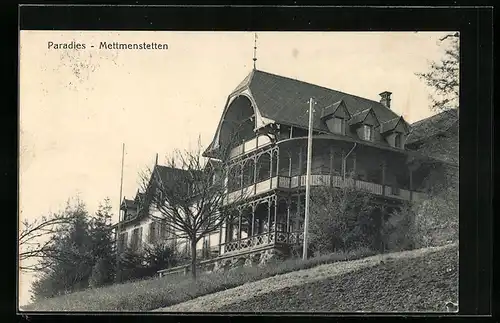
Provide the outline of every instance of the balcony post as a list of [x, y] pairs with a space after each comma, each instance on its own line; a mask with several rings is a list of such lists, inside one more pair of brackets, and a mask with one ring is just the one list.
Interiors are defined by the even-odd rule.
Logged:
[[272, 175], [273, 167], [273, 157], [274, 153], [273, 150], [270, 150], [270, 165], [269, 184], [270, 185], [269, 188], [272, 189], [272, 181], [273, 173]]
[[386, 194], [385, 185], [386, 169], [386, 162], [384, 159], [382, 162], [382, 196], [385, 196]]
[[258, 159], [256, 155], [255, 154], [252, 158], [254, 159], [254, 172], [253, 177], [254, 195], [256, 194], [256, 190], [257, 176], [257, 165]]
[[410, 201], [413, 201], [413, 170], [410, 166], [409, 171], [409, 191]]
[[270, 199], [267, 200], [268, 210], [268, 217], [267, 221], [268, 227], [268, 233], [272, 232], [271, 231], [271, 204]]
[[253, 202], [251, 207], [252, 209], [252, 219], [251, 232], [251, 236], [252, 236], [256, 235], [254, 233], [255, 227], [254, 229], [255, 225], [254, 226], [255, 222], [255, 205]]
[[244, 162], [240, 162], [239, 167], [240, 165], [240, 184], [241, 194], [241, 198], [243, 197], [244, 179]]
[[238, 210], [238, 249], [241, 249], [241, 231], [242, 215], [242, 211], [240, 207]]
[[276, 177], [279, 182], [279, 172], [280, 174], [279, 167], [279, 160], [280, 158], [279, 149], [280, 148], [276, 147]]
[[277, 226], [277, 220], [278, 206], [278, 202], [277, 197], [275, 194], [273, 198], [274, 202], [274, 234], [275, 232], [274, 238], [276, 242]]
[[333, 187], [333, 167], [334, 163], [333, 158], [333, 148], [334, 147], [330, 146], [329, 153], [329, 167], [330, 187]]
[[287, 232], [291, 231], [289, 230], [290, 214], [290, 209], [291, 205], [289, 204], [291, 204], [290, 197], [288, 197], [287, 200], [287, 207], [286, 224], [286, 232]]
[[298, 187], [302, 186], [301, 185], [302, 171], [302, 163], [303, 165], [302, 156], [302, 146], [300, 146], [299, 149], [299, 166], [298, 164], [299, 170], [298, 175], [299, 173], [298, 180]]

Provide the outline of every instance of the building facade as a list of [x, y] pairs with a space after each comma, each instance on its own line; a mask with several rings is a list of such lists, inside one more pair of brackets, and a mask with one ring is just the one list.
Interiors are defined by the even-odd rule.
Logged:
[[[262, 257], [268, 250], [289, 254], [291, 247], [301, 245], [303, 233], [307, 155], [309, 100], [314, 99], [312, 154], [311, 169], [311, 186], [353, 187], [375, 196], [382, 216], [387, 216], [391, 210], [405, 202], [425, 199], [429, 184], [427, 180], [432, 172], [438, 172], [456, 161], [445, 160], [422, 150], [428, 131], [420, 129], [425, 122], [410, 125], [391, 109], [391, 93], [387, 91], [381, 93], [379, 102], [344, 93], [312, 84], [254, 69], [229, 95], [213, 140], [204, 153], [205, 158], [218, 160], [225, 168], [227, 193], [223, 204], [227, 206], [236, 203], [238, 212], [228, 219], [217, 232], [207, 237], [209, 247], [221, 260], [246, 254], [258, 254]], [[141, 236], [141, 227], [155, 227], [148, 216], [136, 217], [139, 221], [123, 225], [124, 232], [132, 232], [128, 239], [132, 244], [132, 237]], [[124, 214], [134, 214], [141, 197], [139, 192], [134, 201], [124, 200], [122, 205]], [[159, 226], [154, 237], [164, 237]], [[208, 247], [204, 239], [199, 250]], [[446, 128], [446, 133], [458, 125], [452, 125], [450, 129]], [[160, 174], [162, 168], [157, 166]]]

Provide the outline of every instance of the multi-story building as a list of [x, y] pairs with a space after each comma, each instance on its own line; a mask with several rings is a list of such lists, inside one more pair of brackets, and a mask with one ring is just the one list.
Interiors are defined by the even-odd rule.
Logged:
[[[304, 194], [306, 179], [309, 100], [314, 99], [311, 181], [312, 186], [342, 187], [348, 185], [374, 195], [378, 205], [376, 217], [387, 217], [391, 210], [405, 202], [426, 199], [427, 178], [433, 173], [452, 163], [418, 151], [418, 146], [425, 141], [425, 134], [417, 134], [407, 122], [391, 109], [391, 93], [387, 91], [381, 93], [379, 102], [255, 69], [229, 94], [213, 140], [204, 153], [204, 157], [221, 160], [227, 172], [227, 196], [223, 204], [238, 203], [238, 215], [225, 223], [220, 230], [209, 237], [209, 246], [218, 249], [219, 257], [224, 258], [245, 254], [253, 254], [268, 250], [280, 250], [286, 253], [292, 245], [301, 244], [304, 216]], [[125, 213], [135, 209], [140, 197], [140, 193], [135, 201], [124, 200], [123, 207]], [[128, 232], [139, 221], [121, 226]], [[414, 129], [420, 129], [417, 122]], [[145, 226], [148, 220], [142, 220]]]

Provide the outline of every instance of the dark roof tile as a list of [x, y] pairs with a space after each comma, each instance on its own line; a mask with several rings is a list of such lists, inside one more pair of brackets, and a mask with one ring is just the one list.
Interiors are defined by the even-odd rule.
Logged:
[[458, 120], [458, 116], [457, 109], [452, 109], [437, 114], [427, 118], [423, 119], [411, 124], [410, 129], [410, 133], [407, 138], [406, 144], [410, 144], [418, 142], [430, 137], [446, 131], [452, 127]]

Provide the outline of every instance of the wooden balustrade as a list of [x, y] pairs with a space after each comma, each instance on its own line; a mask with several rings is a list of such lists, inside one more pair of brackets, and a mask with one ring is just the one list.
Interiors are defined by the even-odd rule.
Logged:
[[[385, 186], [385, 192], [382, 184], [357, 180], [349, 178], [344, 181], [341, 176], [333, 176], [329, 175], [313, 174], [311, 177], [311, 186], [318, 186], [348, 187], [352, 187], [378, 195], [383, 195], [394, 198], [406, 200], [410, 200], [410, 191], [405, 189], [397, 189], [390, 186]], [[289, 177], [287, 176], [275, 176], [230, 193], [226, 200], [228, 204], [243, 198], [244, 199], [257, 195], [262, 194], [274, 189], [279, 188], [289, 189], [299, 187], [304, 187], [306, 183], [306, 175]], [[422, 200], [426, 198], [426, 194], [421, 192], [412, 192], [412, 196], [413, 200]]]

